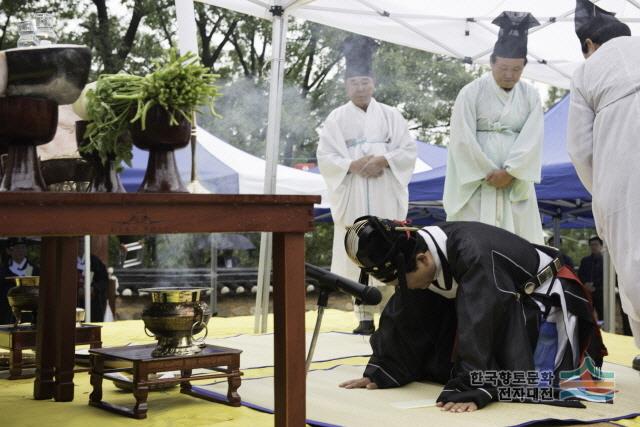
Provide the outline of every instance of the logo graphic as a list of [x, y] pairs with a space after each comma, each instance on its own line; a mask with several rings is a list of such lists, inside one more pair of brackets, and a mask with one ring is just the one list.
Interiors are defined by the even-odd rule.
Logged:
[[593, 402], [608, 403], [612, 403], [614, 398], [615, 388], [615, 372], [602, 371], [602, 369], [595, 366], [591, 358], [588, 355], [577, 369], [570, 371], [561, 371], [559, 374], [560, 400], [565, 400], [571, 398], [577, 398]]

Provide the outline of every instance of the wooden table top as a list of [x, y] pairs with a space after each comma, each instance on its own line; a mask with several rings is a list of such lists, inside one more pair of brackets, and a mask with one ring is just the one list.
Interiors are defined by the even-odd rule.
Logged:
[[313, 230], [313, 204], [321, 202], [319, 196], [271, 195], [231, 195], [152, 193], [117, 193], [5, 192], [0, 194], [0, 235], [11, 236], [36, 235], [45, 236], [66, 236], [93, 234], [150, 234], [216, 232], [304, 232]]
[[124, 360], [135, 362], [159, 361], [181, 360], [191, 358], [207, 357], [211, 356], [238, 355], [243, 351], [235, 349], [211, 345], [207, 344], [200, 352], [192, 355], [181, 355], [157, 357], [150, 356], [152, 352], [156, 347], [156, 343], [152, 344], [129, 346], [109, 347], [94, 349], [90, 349], [89, 353], [103, 356], [108, 358]]

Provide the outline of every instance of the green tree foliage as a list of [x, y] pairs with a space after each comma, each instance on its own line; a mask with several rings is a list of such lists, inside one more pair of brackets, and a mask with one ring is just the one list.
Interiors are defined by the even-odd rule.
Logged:
[[561, 230], [561, 240], [559, 249], [573, 260], [576, 271], [577, 271], [581, 259], [590, 254], [590, 249], [588, 243], [588, 239], [596, 234], [596, 230], [591, 228], [586, 228], [580, 229]]
[[[57, 31], [61, 41], [86, 44], [93, 49], [93, 75], [118, 72], [147, 73], [153, 59], [159, 57], [165, 49], [176, 45], [175, 0], [79, 0], [30, 1], [4, 0], [0, 6], [0, 48], [14, 47], [17, 39], [16, 23], [35, 12], [48, 11], [57, 15]], [[196, 24], [203, 63], [221, 76], [225, 84], [223, 91], [225, 99], [218, 104], [222, 120], [200, 119], [204, 125], [229, 142], [256, 155], [263, 156], [267, 121], [268, 78], [270, 73], [271, 22], [251, 17], [196, 2]], [[341, 46], [348, 33], [343, 31], [308, 22], [290, 21], [287, 46], [286, 83], [282, 124], [281, 163], [292, 164], [315, 158], [318, 128], [332, 109], [346, 102], [343, 79], [344, 63]], [[415, 135], [428, 143], [445, 143], [451, 106], [459, 89], [474, 77], [474, 73], [458, 61], [382, 42], [373, 65], [379, 87], [375, 97], [382, 102], [398, 106], [408, 120]]]
[[[280, 162], [289, 165], [314, 159], [317, 142], [317, 130], [331, 110], [347, 101], [344, 86], [344, 62], [341, 45], [349, 33], [312, 23], [294, 23], [290, 25], [286, 56], [287, 62], [283, 99]], [[446, 142], [451, 108], [459, 90], [480, 73], [477, 69], [468, 67], [456, 60], [382, 42], [373, 66], [377, 82], [376, 99], [399, 108], [410, 123], [414, 135], [430, 143], [442, 144]], [[263, 156], [266, 136], [269, 65], [265, 58], [271, 41], [270, 22], [249, 17], [244, 20], [230, 37], [230, 42], [234, 47], [226, 59], [221, 57], [221, 65], [227, 82], [222, 90], [223, 97], [216, 106], [223, 119], [202, 118], [202, 125], [222, 138], [255, 155]], [[234, 14], [227, 12], [228, 28], [236, 21]]]
[[546, 111], [549, 109], [564, 97], [564, 96], [570, 92], [568, 90], [552, 86], [548, 90], [548, 97], [545, 103], [544, 110]]
[[382, 43], [374, 61], [374, 71], [377, 82], [376, 99], [388, 104], [398, 106], [410, 123], [410, 128], [417, 138], [426, 142], [440, 145], [445, 143], [449, 128], [451, 109], [460, 89], [481, 73], [478, 69], [466, 67], [457, 60], [388, 43]]
[[[48, 11], [57, 15], [60, 41], [87, 44], [93, 51], [93, 77], [105, 72], [147, 73], [154, 58], [160, 57], [164, 50], [177, 44], [174, 0], [41, 0], [31, 1], [3, 0], [0, 4], [0, 49], [16, 46], [15, 24], [34, 11]], [[223, 139], [257, 156], [264, 157], [265, 147], [271, 52], [271, 22], [200, 3], [196, 3], [196, 22], [202, 62], [221, 76], [223, 97], [216, 101], [221, 120], [206, 116], [199, 117], [199, 123]], [[289, 24], [283, 109], [282, 114], [280, 162], [289, 165], [314, 159], [317, 145], [317, 131], [331, 110], [347, 101], [344, 86], [344, 60], [341, 47], [347, 32], [313, 23], [292, 20]], [[465, 66], [460, 61], [382, 42], [376, 56], [373, 68], [377, 82], [376, 99], [399, 108], [408, 121], [415, 136], [429, 143], [445, 144], [451, 108], [459, 90], [479, 73], [478, 69]], [[328, 265], [331, 246], [331, 225], [319, 225], [314, 234], [306, 236], [309, 259], [317, 264]], [[197, 258], [201, 239], [194, 237], [193, 242], [185, 240], [175, 243], [193, 258], [187, 265], [206, 263], [205, 259]], [[157, 238], [160, 247], [174, 245]]]

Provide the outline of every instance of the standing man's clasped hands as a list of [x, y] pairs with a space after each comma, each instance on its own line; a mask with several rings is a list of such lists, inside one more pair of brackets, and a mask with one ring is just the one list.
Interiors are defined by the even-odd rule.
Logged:
[[509, 174], [506, 170], [502, 169], [496, 169], [491, 172], [487, 175], [485, 179], [488, 184], [498, 189], [506, 188], [510, 186], [513, 180], [513, 176]]
[[357, 174], [365, 178], [375, 178], [381, 176], [386, 168], [390, 166], [384, 156], [378, 156], [368, 155], [352, 162], [349, 168], [349, 172]]

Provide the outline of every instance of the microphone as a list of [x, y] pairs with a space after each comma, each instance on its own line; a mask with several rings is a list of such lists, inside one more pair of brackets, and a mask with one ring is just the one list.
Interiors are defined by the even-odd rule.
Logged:
[[380, 291], [376, 288], [361, 284], [349, 279], [339, 276], [324, 269], [305, 262], [306, 274], [310, 277], [317, 280], [320, 286], [326, 289], [333, 290], [337, 290], [351, 295], [366, 305], [375, 305], [379, 304], [382, 298]]

